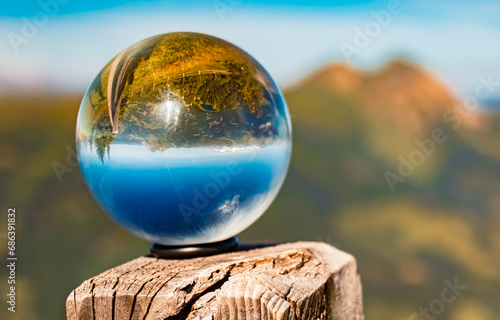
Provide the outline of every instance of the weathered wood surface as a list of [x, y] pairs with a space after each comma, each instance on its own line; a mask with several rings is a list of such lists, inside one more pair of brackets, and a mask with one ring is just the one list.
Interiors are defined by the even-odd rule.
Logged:
[[248, 319], [343, 319], [364, 319], [363, 313], [361, 285], [355, 259], [350, 255], [323, 243], [311, 242], [297, 242], [252, 250], [240, 251], [208, 257], [183, 260], [165, 260], [149, 257], [141, 257], [107, 271], [86, 281], [71, 293], [66, 301], [67, 319]]

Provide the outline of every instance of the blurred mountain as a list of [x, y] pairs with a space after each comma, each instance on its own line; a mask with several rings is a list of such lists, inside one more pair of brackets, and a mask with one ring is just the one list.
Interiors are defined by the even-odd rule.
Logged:
[[[417, 313], [424, 307], [432, 318], [463, 320], [500, 319], [500, 197], [500, 118], [496, 113], [480, 114], [467, 112], [436, 76], [418, 66], [396, 60], [376, 71], [362, 72], [343, 65], [332, 65], [319, 70], [285, 93], [292, 117], [294, 146], [289, 174], [281, 192], [267, 213], [239, 237], [242, 242], [276, 242], [306, 240], [326, 241], [356, 256], [364, 288], [366, 319], [427, 319]], [[0, 187], [2, 208], [17, 206], [18, 213], [20, 268], [19, 301], [26, 319], [64, 319], [64, 299], [70, 291], [85, 279], [148, 251], [148, 244], [117, 227], [100, 210], [88, 194], [74, 161], [74, 130], [80, 96], [38, 96], [4, 97], [0, 98]], [[446, 281], [468, 286], [450, 303], [443, 302], [444, 309], [438, 312], [431, 304], [440, 299]]]
[[263, 236], [262, 229], [266, 228], [270, 240], [275, 237], [292, 241], [298, 238], [328, 241], [357, 256], [364, 286], [367, 319], [405, 319], [439, 296], [444, 287], [443, 281], [457, 279], [469, 286], [470, 291], [465, 293], [438, 318], [443, 319], [498, 319], [499, 309], [492, 301], [500, 296], [500, 242], [500, 202], [497, 195], [500, 190], [500, 156], [498, 150], [500, 119], [496, 114], [485, 115], [467, 112], [456, 98], [428, 71], [403, 61], [395, 61], [374, 72], [361, 72], [344, 65], [331, 65], [317, 71], [300, 84], [285, 93], [292, 117], [294, 129], [294, 148], [288, 180], [271, 210], [248, 231]]

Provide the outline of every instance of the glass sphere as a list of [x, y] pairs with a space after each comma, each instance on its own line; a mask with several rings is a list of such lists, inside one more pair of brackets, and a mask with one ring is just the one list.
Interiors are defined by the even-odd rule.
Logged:
[[95, 200], [114, 221], [137, 236], [161, 245], [184, 245], [208, 243], [224, 240], [240, 232], [254, 222], [269, 206], [277, 194], [285, 178], [291, 154], [291, 125], [287, 106], [279, 89], [261, 65], [249, 55], [234, 45], [215, 37], [194, 33], [169, 33], [155, 36], [141, 41], [122, 51], [103, 68], [85, 93], [78, 115], [76, 137], [78, 159], [84, 179]]

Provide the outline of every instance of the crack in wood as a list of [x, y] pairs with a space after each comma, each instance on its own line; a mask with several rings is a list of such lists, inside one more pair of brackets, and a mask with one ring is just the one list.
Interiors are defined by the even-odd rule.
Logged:
[[164, 282], [160, 287], [153, 295], [150, 300], [148, 305], [143, 319], [146, 319], [148, 315], [150, 309], [156, 296], [168, 282], [174, 278], [176, 277], [179, 272], [178, 272]]
[[194, 304], [202, 297], [207, 294], [211, 292], [214, 292], [222, 287], [223, 284], [229, 280], [230, 272], [228, 272], [223, 278], [202, 292], [193, 299], [192, 299], [186, 303], [186, 304], [180, 311], [177, 315], [171, 316], [164, 319], [165, 320], [186, 320], [188, 317], [191, 311]]

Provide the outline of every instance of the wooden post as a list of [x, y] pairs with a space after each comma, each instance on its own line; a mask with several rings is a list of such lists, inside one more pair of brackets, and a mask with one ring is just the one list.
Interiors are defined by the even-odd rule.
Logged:
[[141, 257], [109, 270], [86, 281], [72, 292], [66, 301], [67, 319], [75, 319], [245, 319], [266, 320], [283, 319], [364, 319], [363, 313], [361, 284], [355, 260], [352, 256], [323, 243], [313, 242], [297, 242], [206, 257], [182, 260], [165, 260], [149, 257]]

